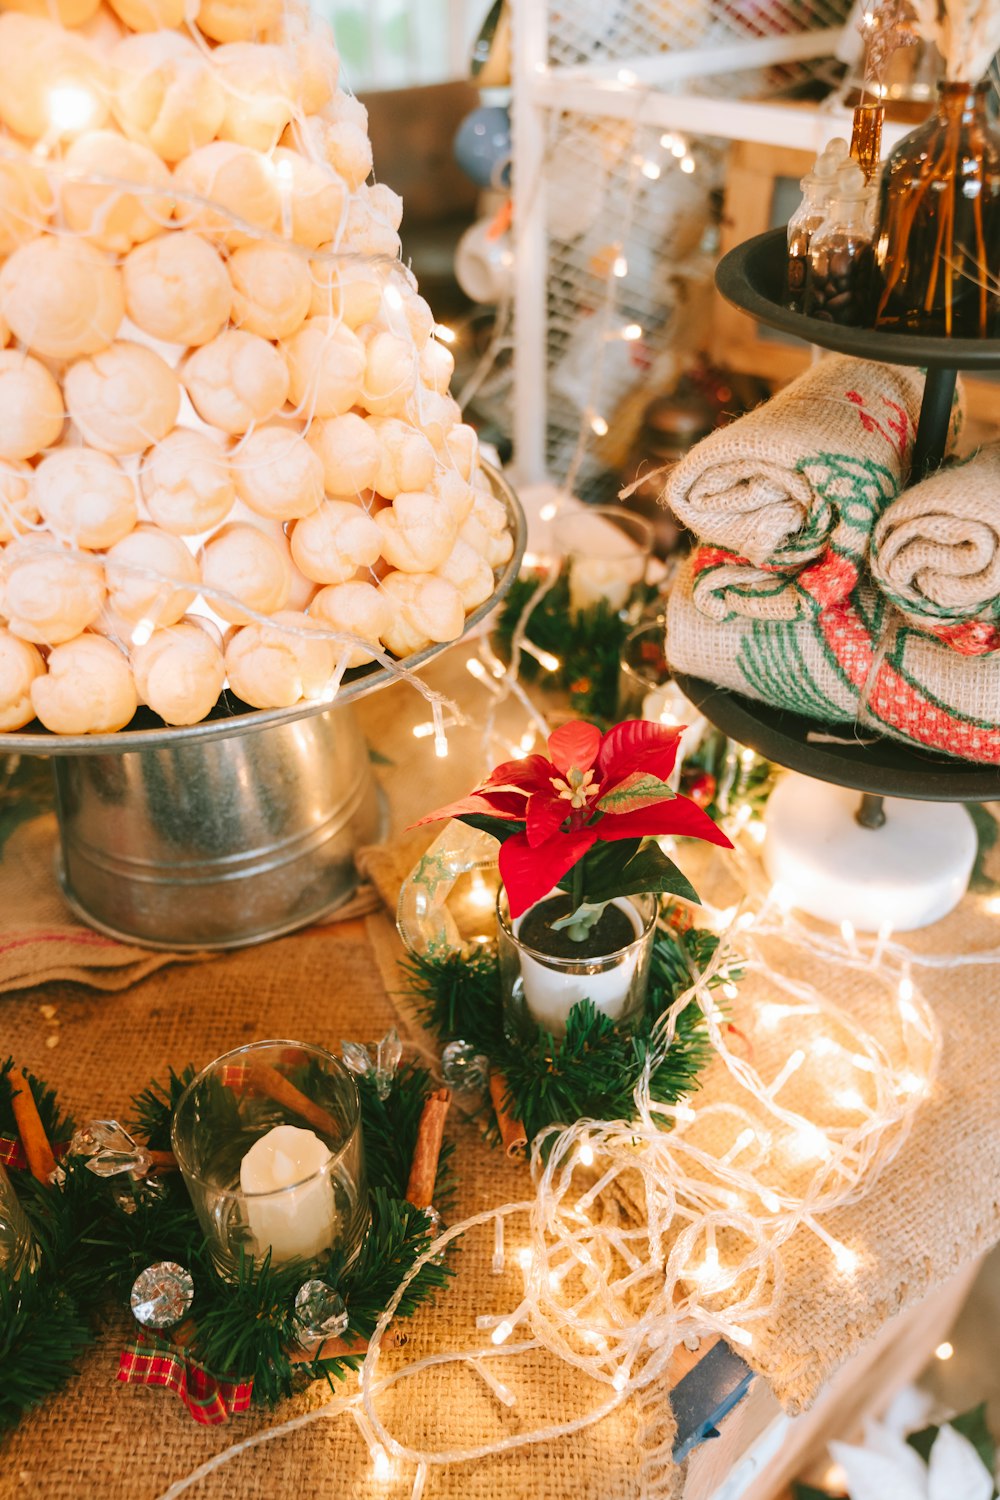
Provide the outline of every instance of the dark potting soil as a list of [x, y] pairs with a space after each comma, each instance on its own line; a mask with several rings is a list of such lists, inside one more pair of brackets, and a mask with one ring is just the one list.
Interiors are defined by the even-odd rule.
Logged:
[[518, 930], [519, 940], [528, 947], [555, 958], [587, 960], [603, 957], [620, 949], [635, 941], [637, 934], [634, 924], [620, 907], [609, 904], [583, 941], [574, 941], [565, 929], [553, 930], [550, 924], [569, 914], [574, 907], [568, 894], [548, 898], [529, 910], [525, 915]]

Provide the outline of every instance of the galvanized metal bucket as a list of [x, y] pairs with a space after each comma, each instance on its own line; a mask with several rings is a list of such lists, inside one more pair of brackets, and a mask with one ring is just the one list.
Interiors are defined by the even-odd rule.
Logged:
[[278, 936], [329, 913], [350, 897], [358, 884], [352, 854], [357, 847], [380, 837], [379, 797], [365, 741], [350, 703], [294, 722], [206, 740], [181, 736], [135, 751], [69, 755], [53, 759], [60, 833], [59, 877], [68, 903], [90, 925], [132, 943], [176, 950], [237, 947]]

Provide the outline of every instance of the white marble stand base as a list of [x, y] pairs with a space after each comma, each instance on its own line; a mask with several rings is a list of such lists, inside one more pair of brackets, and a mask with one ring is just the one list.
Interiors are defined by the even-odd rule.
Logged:
[[848, 920], [858, 932], [875, 932], [886, 926], [900, 932], [930, 925], [952, 911], [965, 893], [976, 856], [977, 842], [974, 826], [964, 805], [886, 797], [884, 826], [873, 830], [855, 821], [861, 793], [786, 771], [770, 797], [765, 814], [764, 865], [770, 877], [781, 885], [793, 907], [836, 925]]

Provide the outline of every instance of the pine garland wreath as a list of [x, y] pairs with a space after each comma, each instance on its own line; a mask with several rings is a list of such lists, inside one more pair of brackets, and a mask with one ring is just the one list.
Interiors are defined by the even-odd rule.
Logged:
[[[181, 1175], [175, 1170], [137, 1181], [129, 1176], [98, 1179], [80, 1156], [64, 1156], [58, 1186], [39, 1185], [26, 1171], [11, 1172], [18, 1198], [31, 1224], [37, 1250], [17, 1277], [0, 1267], [0, 1434], [67, 1381], [92, 1338], [96, 1317], [114, 1305], [127, 1307], [132, 1282], [149, 1264], [170, 1259], [189, 1269], [196, 1286], [192, 1328], [179, 1355], [222, 1380], [253, 1381], [253, 1402], [270, 1407], [317, 1377], [332, 1385], [361, 1364], [370, 1338], [389, 1297], [432, 1239], [432, 1224], [427, 1212], [404, 1199], [422, 1110], [432, 1080], [426, 1070], [406, 1064], [396, 1071], [387, 1098], [380, 1099], [373, 1076], [357, 1078], [369, 1181], [371, 1225], [357, 1258], [345, 1268], [341, 1252], [331, 1252], [325, 1264], [307, 1271], [337, 1287], [350, 1319], [333, 1357], [313, 1361], [290, 1358], [296, 1340], [294, 1298], [305, 1277], [301, 1265], [242, 1260], [235, 1282], [223, 1279], [214, 1266]], [[190, 1066], [134, 1096], [132, 1128], [155, 1151], [169, 1150], [172, 1112], [196, 1070]], [[410, 1284], [396, 1316], [404, 1319], [448, 1284], [451, 1267], [429, 1262]], [[60, 1111], [54, 1091], [25, 1073], [50, 1140], [66, 1142], [74, 1123]], [[16, 1128], [10, 1103], [15, 1064], [9, 1058], [0, 1068], [0, 1135], [16, 1143]], [[433, 1201], [440, 1212], [452, 1201], [451, 1143], [445, 1141], [439, 1161]], [[171, 1350], [169, 1334], [149, 1339], [156, 1349]]]
[[[411, 956], [405, 965], [425, 1024], [437, 1034], [442, 1044], [461, 1038], [486, 1055], [507, 1083], [506, 1108], [522, 1123], [529, 1143], [545, 1128], [587, 1118], [629, 1118], [633, 1093], [651, 1050], [653, 1028], [658, 1018], [711, 962], [720, 941], [715, 933], [693, 927], [685, 932], [661, 920], [653, 943], [650, 978], [644, 1010], [633, 1030], [624, 1031], [586, 1000], [570, 1009], [564, 1038], [556, 1039], [540, 1028], [530, 1042], [513, 1041], [504, 1032], [502, 992], [497, 958], [487, 948], [473, 955]], [[711, 1050], [700, 1009], [690, 1005], [680, 1013], [673, 1042], [650, 1078], [650, 1098], [659, 1103], [673, 1103], [694, 1088]], [[712, 988], [742, 977], [739, 967], [722, 965], [709, 981]]]

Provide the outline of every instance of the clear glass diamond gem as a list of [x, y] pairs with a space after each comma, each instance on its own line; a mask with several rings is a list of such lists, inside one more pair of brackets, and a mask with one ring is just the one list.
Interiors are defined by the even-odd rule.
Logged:
[[344, 1063], [350, 1072], [360, 1077], [364, 1076], [373, 1070], [373, 1064], [368, 1047], [363, 1044], [351, 1041], [342, 1041], [341, 1048]]
[[131, 1290], [130, 1303], [135, 1319], [144, 1326], [155, 1329], [169, 1328], [181, 1321], [191, 1307], [194, 1297], [194, 1284], [190, 1272], [181, 1265], [171, 1262], [159, 1262], [147, 1267], [137, 1278]]
[[329, 1338], [340, 1337], [346, 1330], [349, 1323], [349, 1315], [342, 1297], [333, 1286], [319, 1278], [308, 1280], [299, 1289], [295, 1298], [296, 1326], [300, 1345], [307, 1350], [317, 1347]]
[[403, 1047], [397, 1032], [394, 1027], [378, 1042], [375, 1069], [376, 1089], [380, 1099], [385, 1100], [391, 1091], [394, 1078], [402, 1058]]
[[68, 1150], [69, 1154], [86, 1157], [86, 1168], [99, 1177], [105, 1178], [128, 1172], [143, 1175], [149, 1171], [152, 1159], [147, 1149], [137, 1143], [118, 1121], [94, 1119], [87, 1122], [73, 1134]]
[[445, 1084], [457, 1092], [483, 1091], [487, 1087], [489, 1078], [489, 1060], [470, 1043], [463, 1040], [454, 1040], [444, 1047], [441, 1057], [441, 1072]]

